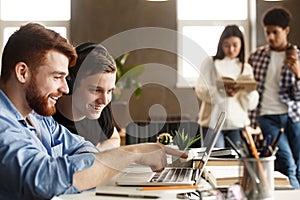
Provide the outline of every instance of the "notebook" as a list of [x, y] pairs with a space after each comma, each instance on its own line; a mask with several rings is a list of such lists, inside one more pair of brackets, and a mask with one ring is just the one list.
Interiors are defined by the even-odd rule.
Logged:
[[215, 144], [223, 125], [225, 118], [225, 112], [221, 112], [213, 131], [214, 133], [207, 145], [201, 159], [197, 158], [198, 162], [198, 166], [190, 167], [167, 167], [161, 172], [153, 172], [148, 168], [144, 166], [140, 166], [136, 165], [134, 166], [130, 166], [120, 173], [116, 180], [116, 184], [120, 186], [156, 186], [179, 185], [198, 185], [201, 179], [201, 175], [208, 160], [209, 156], [210, 156]]

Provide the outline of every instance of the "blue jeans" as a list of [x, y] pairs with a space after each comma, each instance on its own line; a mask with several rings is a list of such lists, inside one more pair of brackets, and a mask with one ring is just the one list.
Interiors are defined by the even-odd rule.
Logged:
[[[242, 141], [240, 133], [241, 130], [243, 130], [243, 128], [239, 129], [229, 130], [223, 130], [221, 131], [219, 136], [214, 147], [218, 148], [222, 148], [231, 147], [229, 143], [225, 139], [226, 135], [237, 147], [239, 147]], [[206, 140], [207, 142], [208, 140], [211, 136], [210, 134], [213, 133], [213, 130], [206, 128], [208, 127], [203, 127], [203, 128], [204, 144]], [[207, 134], [208, 130], [210, 132]]]
[[281, 115], [266, 115], [258, 117], [258, 122], [264, 136], [271, 134], [272, 140], [273, 140], [279, 132], [280, 128], [284, 128], [284, 132], [281, 136], [279, 140], [278, 145], [279, 149], [276, 155], [275, 166], [275, 170], [279, 171], [284, 174], [288, 176], [291, 184], [295, 189], [300, 189], [300, 122], [293, 123], [286, 113]]

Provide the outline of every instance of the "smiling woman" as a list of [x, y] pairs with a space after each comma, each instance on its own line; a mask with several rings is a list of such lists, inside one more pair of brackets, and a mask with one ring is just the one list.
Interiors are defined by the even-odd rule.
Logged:
[[198, 45], [203, 49], [203, 52], [198, 52], [198, 58], [205, 57], [206, 55], [213, 56], [216, 52], [215, 46], [217, 46], [219, 37], [226, 25], [233, 23], [238, 25], [245, 34], [245, 39], [247, 46], [246, 53], [249, 52], [250, 35], [251, 15], [250, 8], [254, 1], [246, 0], [211, 0], [207, 1], [191, 0], [187, 2], [186, 0], [177, 0], [177, 29], [179, 33], [182, 33], [182, 37], [178, 39], [178, 57], [177, 61], [178, 65], [178, 79], [177, 86], [181, 87], [185, 87], [189, 85], [195, 85], [199, 74], [199, 66], [192, 60], [190, 55], [195, 53], [191, 44]]

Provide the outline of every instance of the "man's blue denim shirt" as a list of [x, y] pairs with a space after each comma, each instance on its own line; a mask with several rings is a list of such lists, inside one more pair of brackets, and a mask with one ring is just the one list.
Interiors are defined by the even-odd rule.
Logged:
[[0, 199], [6, 199], [15, 200], [20, 199], [24, 200], [31, 199], [50, 199], [55, 195], [70, 193], [78, 193], [79, 191], [72, 185], [74, 173], [90, 167], [94, 163], [95, 159], [94, 153], [99, 151], [94, 145], [83, 138], [70, 132], [64, 127], [60, 125], [51, 117], [44, 117], [37, 114], [33, 111], [30, 114], [30, 120], [35, 123], [35, 127], [29, 126], [26, 122], [24, 118], [4, 93], [0, 89]]

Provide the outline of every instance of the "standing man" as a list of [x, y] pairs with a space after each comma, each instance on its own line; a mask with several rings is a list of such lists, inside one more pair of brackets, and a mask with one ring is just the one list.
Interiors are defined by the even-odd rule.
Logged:
[[257, 109], [251, 112], [250, 116], [252, 120], [252, 126], [256, 127], [257, 124], [261, 129], [264, 136], [271, 135], [274, 140], [283, 127], [284, 133], [282, 134], [278, 143], [279, 150], [276, 156], [275, 169], [288, 176], [291, 184], [295, 189], [300, 189], [299, 182], [300, 184], [300, 78], [299, 51], [293, 56], [286, 56], [285, 51], [289, 44], [288, 37], [290, 30], [289, 24], [291, 17], [290, 11], [282, 7], [274, 7], [267, 11], [263, 18], [263, 22], [266, 38], [268, 44], [259, 48], [249, 56], [249, 64], [253, 66], [255, 79], [259, 82], [258, 91], [260, 95], [259, 103]]
[[69, 92], [65, 78], [68, 74], [68, 66], [74, 65], [76, 61], [76, 53], [72, 45], [64, 38], [54, 31], [35, 23], [30, 23], [23, 26], [10, 37], [3, 51], [0, 85], [0, 199], [24, 200], [50, 199], [56, 195], [70, 193], [74, 193], [93, 188], [109, 179], [131, 163], [137, 163], [150, 166], [153, 171], [161, 171], [167, 164], [166, 153], [186, 158], [188, 156], [179, 151], [165, 147], [157, 143], [130, 145], [99, 152], [93, 144], [85, 140], [80, 136], [73, 134], [66, 128], [58, 123], [51, 117], [55, 112], [55, 104], [62, 95]]

